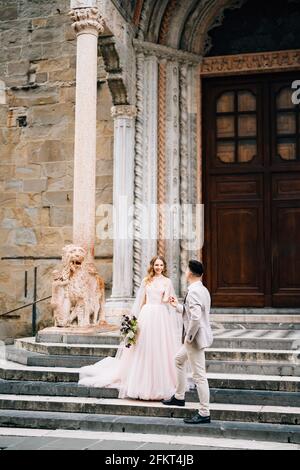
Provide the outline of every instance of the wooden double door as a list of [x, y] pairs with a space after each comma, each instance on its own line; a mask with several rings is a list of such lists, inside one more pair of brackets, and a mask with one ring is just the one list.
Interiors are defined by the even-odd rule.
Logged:
[[263, 74], [247, 77], [234, 77], [218, 79], [205, 79], [203, 85], [203, 157], [204, 161], [203, 184], [205, 199], [205, 247], [206, 281], [212, 293], [213, 305], [223, 307], [300, 307], [300, 108], [293, 98], [292, 82], [300, 78], [298, 74], [279, 74]]

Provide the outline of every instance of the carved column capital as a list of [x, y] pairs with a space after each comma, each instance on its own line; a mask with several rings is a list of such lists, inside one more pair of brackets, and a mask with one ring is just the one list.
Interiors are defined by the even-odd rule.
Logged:
[[120, 106], [115, 106], [111, 108], [111, 114], [114, 119], [117, 118], [129, 118], [133, 119], [135, 118], [137, 114], [137, 110], [135, 106], [127, 105], [118, 105]]
[[105, 23], [103, 18], [99, 12], [98, 7], [89, 7], [85, 8], [76, 8], [70, 11], [69, 15], [73, 21], [72, 27], [78, 35], [86, 32], [93, 33], [97, 35], [103, 33], [105, 28]]

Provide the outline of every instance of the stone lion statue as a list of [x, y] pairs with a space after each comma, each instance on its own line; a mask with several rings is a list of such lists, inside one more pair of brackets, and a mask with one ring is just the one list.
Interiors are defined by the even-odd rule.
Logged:
[[87, 261], [87, 253], [85, 249], [81, 247], [73, 245], [69, 245], [63, 248], [62, 265], [62, 270], [57, 270], [53, 271], [52, 295], [51, 303], [56, 327], [69, 327], [74, 326], [83, 327], [87, 327], [100, 324], [105, 322], [104, 303], [105, 305], [105, 287], [103, 279], [97, 273], [95, 265]]

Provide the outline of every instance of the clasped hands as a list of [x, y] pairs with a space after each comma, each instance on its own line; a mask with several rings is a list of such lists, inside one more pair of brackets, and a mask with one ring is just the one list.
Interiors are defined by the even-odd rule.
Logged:
[[177, 298], [176, 298], [172, 296], [169, 299], [169, 304], [175, 308], [177, 308], [178, 304], [178, 302]]

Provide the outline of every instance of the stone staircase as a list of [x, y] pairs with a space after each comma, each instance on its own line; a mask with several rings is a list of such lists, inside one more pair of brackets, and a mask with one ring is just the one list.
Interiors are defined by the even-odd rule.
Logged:
[[185, 409], [174, 407], [168, 408], [157, 402], [150, 403], [141, 401], [117, 399], [118, 393], [116, 389], [94, 389], [78, 386], [79, 367], [99, 361], [103, 357], [115, 355], [119, 345], [118, 333], [98, 334], [94, 336], [74, 335], [40, 334], [35, 338], [17, 339], [14, 345], [7, 347], [7, 358], [0, 365], [0, 427], [80, 430], [104, 432], [191, 436], [191, 444], [196, 436], [216, 438], [241, 439], [300, 445], [300, 317], [294, 317], [294, 321], [283, 316], [268, 323], [259, 318], [241, 318], [237, 323], [227, 314], [214, 319], [214, 344], [207, 352], [207, 364], [211, 395], [212, 424], [208, 426], [188, 426], [183, 423], [182, 418], [193, 414], [197, 408], [197, 395], [194, 389], [187, 394], [187, 404]]

